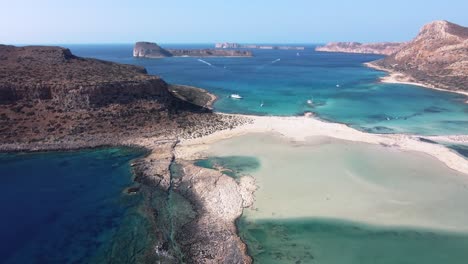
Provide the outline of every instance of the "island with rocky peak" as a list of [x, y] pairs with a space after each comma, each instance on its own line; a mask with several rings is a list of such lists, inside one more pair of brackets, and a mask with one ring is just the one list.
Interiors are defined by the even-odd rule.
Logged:
[[389, 77], [383, 81], [419, 84], [431, 88], [442, 89], [450, 91], [455, 91], [467, 94], [468, 90], [468, 28], [446, 21], [434, 21], [422, 27], [418, 35], [411, 41], [402, 45], [397, 52], [377, 61], [371, 62], [365, 65], [391, 73]]
[[315, 48], [316, 51], [327, 52], [335, 52], [352, 53], [371, 54], [390, 55], [394, 53], [401, 47], [403, 43], [393, 42], [370, 43], [348, 42], [331, 42], [323, 46], [319, 46]]
[[139, 58], [153, 58], [176, 57], [252, 57], [253, 55], [251, 51], [235, 50], [203, 49], [165, 49], [155, 43], [149, 42], [136, 42], [134, 46], [133, 52], [133, 56]]

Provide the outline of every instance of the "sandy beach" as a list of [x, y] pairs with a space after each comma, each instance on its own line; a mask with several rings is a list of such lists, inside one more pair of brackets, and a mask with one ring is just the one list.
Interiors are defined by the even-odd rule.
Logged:
[[[374, 144], [378, 144], [393, 148], [397, 148], [406, 151], [418, 151], [433, 156], [445, 164], [450, 168], [468, 175], [468, 161], [463, 157], [451, 150], [441, 145], [434, 144], [423, 142], [418, 139], [422, 136], [397, 134], [372, 134], [362, 132], [342, 124], [325, 122], [312, 117], [287, 117], [235, 115], [237, 116], [250, 119], [251, 121], [230, 130], [224, 130], [218, 131], [210, 135], [198, 138], [192, 138], [182, 139], [175, 151], [175, 157], [189, 160], [199, 158], [209, 145], [220, 140], [251, 133], [258, 133], [267, 132], [279, 134], [289, 139], [297, 141], [303, 141], [312, 136], [323, 136], [350, 141], [362, 142]], [[436, 139], [438, 140], [461, 144], [468, 144], [468, 137], [465, 135], [457, 136], [437, 136]]]
[[[380, 82], [385, 83], [403, 84], [412, 85], [418, 86], [431, 89], [447, 92], [450, 92], [460, 94], [467, 96], [468, 96], [468, 92], [464, 91], [456, 90], [449, 90], [436, 87], [430, 84], [424, 83], [416, 82], [410, 77], [400, 72], [397, 72], [386, 69], [378, 66], [371, 63], [364, 63], [364, 65], [370, 68], [389, 73], [388, 74], [388, 75], [380, 78]], [[468, 104], [468, 99], [464, 102]]]

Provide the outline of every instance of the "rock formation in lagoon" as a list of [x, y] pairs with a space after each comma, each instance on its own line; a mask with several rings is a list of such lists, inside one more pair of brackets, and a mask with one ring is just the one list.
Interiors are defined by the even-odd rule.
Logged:
[[352, 53], [375, 54], [386, 55], [390, 55], [398, 51], [403, 44], [403, 43], [390, 42], [372, 43], [347, 42], [332, 42], [322, 46], [316, 47], [315, 51], [330, 52], [337, 52]]
[[229, 50], [207, 49], [165, 49], [161, 47], [155, 43], [147, 42], [138, 42], [134, 44], [133, 57], [144, 58], [152, 58], [175, 57], [251, 57], [253, 53], [249, 51]]
[[[140, 187], [131, 189], [141, 191], [145, 196], [145, 211], [153, 224], [152, 229], [156, 242], [140, 255], [149, 262], [175, 263], [183, 260], [187, 262], [205, 263], [212, 258], [222, 262], [232, 255], [240, 262], [249, 262], [244, 245], [229, 225], [221, 225], [206, 218], [202, 226], [192, 224], [193, 229], [183, 229], [196, 237], [206, 237], [211, 230], [226, 228], [230, 237], [212, 237], [212, 242], [226, 250], [217, 252], [218, 247], [206, 248], [211, 245], [200, 243], [195, 249], [184, 243], [184, 254], [180, 255], [174, 246], [182, 242], [182, 237], [172, 237], [164, 224], [171, 220], [164, 219], [168, 205], [163, 203], [155, 207], [154, 197], [168, 195], [172, 183], [170, 167], [174, 160], [173, 149], [180, 137], [197, 137], [222, 129], [231, 128], [248, 121], [244, 118], [213, 114], [209, 108], [214, 98], [204, 90], [169, 84], [157, 76], [147, 75], [145, 68], [77, 57], [67, 49], [56, 47], [43, 47], [39, 46], [19, 47], [0, 45], [0, 149], [4, 151], [29, 151], [74, 149], [114, 145], [126, 145], [143, 147], [149, 150], [148, 155], [132, 164]], [[245, 202], [239, 203], [238, 194], [223, 191], [228, 197], [216, 205], [239, 211]], [[211, 189], [211, 180], [203, 185], [204, 194], [218, 192], [224, 188], [243, 190], [242, 186], [234, 182]], [[226, 176], [215, 175], [206, 170], [200, 175], [189, 175], [191, 179], [199, 177], [219, 179]], [[186, 200], [196, 199], [201, 193], [194, 193]], [[203, 204], [203, 210], [209, 210], [213, 204]], [[203, 215], [200, 206], [193, 210], [199, 215]], [[231, 249], [234, 255], [227, 254]], [[198, 221], [196, 217], [189, 221]], [[203, 252], [210, 252], [209, 257]], [[185, 184], [190, 187], [191, 181]], [[237, 198], [232, 200], [229, 195]]]
[[454, 91], [468, 91], [468, 28], [445, 21], [435, 21], [424, 26], [413, 40], [403, 45], [398, 52], [380, 60], [369, 63], [369, 66], [394, 73], [397, 81], [410, 82], [416, 82], [432, 88], [439, 88]]

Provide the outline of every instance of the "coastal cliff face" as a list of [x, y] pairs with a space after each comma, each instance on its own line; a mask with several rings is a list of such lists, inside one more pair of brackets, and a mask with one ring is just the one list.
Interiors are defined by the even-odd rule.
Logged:
[[401, 73], [405, 75], [407, 80], [421, 83], [431, 87], [453, 90], [468, 91], [468, 28], [445, 21], [435, 21], [424, 26], [415, 39], [408, 43], [403, 45], [399, 51], [394, 54], [383, 59], [371, 63], [371, 66], [378, 67], [384, 70]]
[[383, 43], [365, 43], [365, 44], [357, 42], [332, 42], [320, 47], [316, 47], [315, 51], [330, 52], [337, 52], [352, 53], [375, 54], [386, 55], [390, 55], [398, 51], [404, 43], [381, 42]]
[[239, 57], [251, 57], [253, 53], [249, 51], [231, 50], [203, 49], [165, 49], [161, 47], [155, 43], [147, 42], [137, 42], [134, 46], [133, 55], [134, 57], [145, 58], [150, 58], [177, 57]]

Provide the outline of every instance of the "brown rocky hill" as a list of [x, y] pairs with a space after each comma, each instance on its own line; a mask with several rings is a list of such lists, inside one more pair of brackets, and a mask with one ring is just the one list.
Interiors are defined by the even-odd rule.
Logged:
[[315, 51], [330, 52], [358, 53], [373, 54], [390, 55], [394, 53], [399, 50], [403, 43], [384, 42], [378, 43], [370, 43], [348, 42], [331, 42], [324, 46], [316, 47]]
[[371, 63], [371, 65], [388, 71], [401, 73], [405, 75], [409, 81], [413, 81], [421, 83], [431, 87], [453, 90], [468, 90], [468, 28], [445, 21], [436, 21], [423, 26], [416, 38], [402, 46], [398, 52], [385, 58]]
[[[235, 126], [236, 122], [233, 118], [213, 114], [209, 107], [214, 98], [204, 90], [168, 84], [159, 77], [146, 74], [146, 69], [139, 67], [74, 56], [68, 49], [57, 47], [33, 46], [19, 47], [0, 45], [0, 144], [10, 144], [8, 148], [15, 148], [15, 144], [27, 144], [36, 142], [49, 143], [62, 148], [111, 144], [140, 136], [165, 137], [188, 137], [199, 136], [226, 127]], [[74, 144], [77, 140], [82, 143]]]
[[146, 74], [146, 69], [139, 67], [114, 63], [93, 59], [85, 59], [74, 56], [68, 49], [57, 47], [31, 46], [25, 47], [19, 47], [0, 45], [0, 103], [7, 103], [26, 99], [53, 100], [56, 107], [60, 107], [64, 110], [74, 108], [78, 109], [104, 105], [112, 103], [122, 103], [141, 98], [156, 98], [163, 100], [169, 97], [166, 83], [158, 77]]

